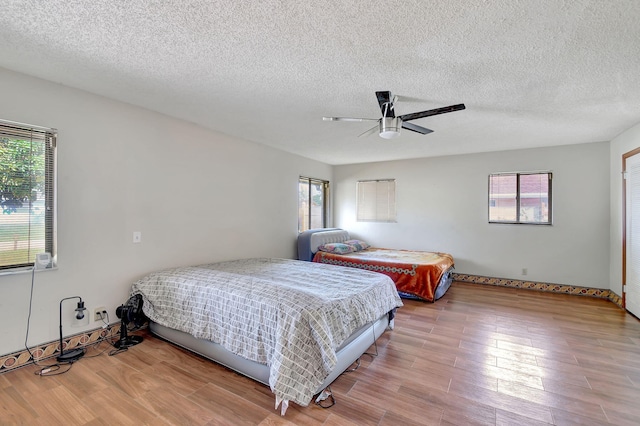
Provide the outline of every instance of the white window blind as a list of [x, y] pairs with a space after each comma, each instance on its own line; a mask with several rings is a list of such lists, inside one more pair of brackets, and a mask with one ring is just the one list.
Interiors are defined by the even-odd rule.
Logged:
[[357, 182], [357, 221], [388, 222], [396, 222], [396, 204], [395, 183], [395, 179], [385, 179], [383, 180], [370, 180]]
[[2, 210], [0, 217], [0, 270], [4, 270], [34, 265], [36, 254], [48, 252], [55, 257], [55, 166], [56, 130], [0, 120], [0, 206]]

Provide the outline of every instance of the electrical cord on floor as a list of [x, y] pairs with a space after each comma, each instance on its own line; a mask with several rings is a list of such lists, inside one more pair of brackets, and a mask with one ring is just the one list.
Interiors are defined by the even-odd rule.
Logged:
[[[109, 336], [110, 330], [108, 330], [109, 324], [109, 316], [107, 311], [106, 313], [106, 321], [102, 312], [97, 313], [100, 315], [100, 319], [104, 325], [102, 327], [105, 332], [105, 335], [90, 345], [85, 346], [90, 349], [97, 349], [99, 345], [106, 341], [110, 346], [114, 346], [114, 341], [113, 336]], [[108, 346], [96, 354], [84, 357], [86, 358], [91, 358], [99, 356], [106, 352], [110, 348]]]
[[33, 354], [28, 346], [28, 342], [30, 325], [30, 321], [32, 313], [32, 309], [33, 293], [35, 277], [35, 263], [32, 269], [30, 290], [30, 294], [27, 320], [26, 327], [25, 339], [24, 344], [25, 348], [29, 354], [29, 361], [33, 361], [34, 365], [40, 366], [36, 360]]
[[108, 312], [104, 311], [106, 314], [106, 321], [105, 319], [102, 312], [99, 313], [101, 321], [103, 322], [103, 329], [104, 329], [108, 328], [109, 324], [109, 316]]
[[[315, 404], [324, 409], [330, 408], [336, 404], [336, 401], [331, 389], [328, 385], [322, 392], [320, 392], [315, 400]], [[327, 401], [329, 402], [324, 402]]]
[[124, 352], [128, 350], [128, 347], [122, 347], [115, 349], [109, 352], [108, 355], [110, 356], [114, 356], [120, 353]]
[[[372, 326], [373, 336], [374, 339], [373, 344], [375, 349], [375, 353], [365, 352], [364, 351], [363, 355], [368, 355], [374, 358], [378, 356], [378, 352], [377, 343], [375, 336], [375, 330]], [[359, 357], [354, 363], [356, 364], [355, 367], [350, 368], [345, 370], [344, 373], [348, 373], [356, 371], [360, 367], [361, 363], [361, 357]]]
[[[31, 281], [29, 303], [24, 346], [26, 350], [29, 354], [29, 358], [27, 362], [32, 361], [38, 368], [33, 374], [43, 377], [59, 375], [67, 372], [73, 367], [73, 362], [65, 363], [42, 364], [37, 361], [28, 345], [29, 334], [32, 311], [33, 294], [35, 277], [35, 265], [33, 266], [31, 277]], [[86, 347], [89, 349], [96, 348], [102, 343], [106, 341], [113, 347], [113, 341], [108, 340], [113, 336], [109, 336], [108, 330], [105, 335], [94, 343]], [[109, 323], [108, 311], [106, 314], [106, 322], [102, 313], [99, 314], [103, 323], [103, 329], [107, 330]], [[107, 347], [95, 355], [87, 356], [87, 358], [90, 358], [102, 355], [109, 348]], [[63, 366], [67, 366], [67, 368], [63, 370]]]
[[[329, 385], [323, 391], [318, 394], [315, 400], [315, 404], [323, 408], [330, 408], [336, 404], [336, 400]], [[379, 355], [375, 333], [375, 327], [372, 327], [373, 337], [373, 345], [375, 349], [375, 353], [365, 352], [361, 355], [368, 355], [374, 358]], [[354, 362], [356, 365], [352, 368], [344, 370], [340, 375], [356, 371], [360, 367], [361, 363], [361, 357], [358, 357]]]
[[372, 327], [373, 339], [373, 344], [375, 349], [375, 353], [364, 352], [366, 353], [363, 353], [370, 356], [373, 358], [377, 357], [379, 355], [378, 351], [377, 342], [375, 334], [375, 327]]
[[[64, 374], [70, 370], [75, 362], [79, 360], [74, 360], [76, 361], [65, 363], [56, 363], [48, 365], [35, 364], [42, 367], [33, 374], [43, 376], [52, 376]], [[113, 343], [108, 340], [109, 335], [106, 335], [90, 345], [88, 345], [84, 348], [86, 354], [88, 350], [95, 349], [104, 342], [108, 342], [110, 345]], [[84, 358], [91, 358], [99, 356], [106, 352], [110, 347], [108, 346], [96, 354], [84, 356]], [[66, 369], [62, 370], [66, 365]]]
[[29, 354], [29, 358], [27, 362], [31, 361], [39, 368], [34, 373], [35, 375], [44, 376], [49, 376], [63, 374], [70, 370], [72, 366], [71, 362], [66, 370], [60, 371], [62, 365], [58, 363], [43, 365], [37, 361], [28, 345], [29, 332], [30, 328], [30, 323], [32, 312], [33, 293], [35, 278], [35, 264], [32, 270], [31, 279], [29, 303], [25, 337], [24, 345], [26, 350]]
[[[76, 361], [61, 364], [59, 363], [53, 364], [42, 368], [34, 374], [44, 376], [50, 376], [63, 374], [69, 371]], [[112, 346], [113, 342], [109, 340], [110, 337], [107, 332], [104, 336], [92, 344], [85, 346], [85, 354], [92, 349], [97, 349], [99, 345], [105, 342]], [[86, 355], [82, 358], [92, 358], [100, 356], [108, 350], [110, 346], [108, 346], [97, 353], [92, 355]], [[102, 313], [99, 313], [104, 324], [103, 328], [106, 330], [108, 326], [108, 312], [107, 315], [107, 321], [104, 320]], [[69, 366], [64, 371], [58, 371], [65, 365]]]
[[[57, 363], [47, 366], [43, 366], [33, 374], [43, 377], [54, 376], [63, 374], [69, 371], [73, 367], [73, 363], [62, 364]], [[68, 367], [64, 370], [60, 371], [64, 365]]]

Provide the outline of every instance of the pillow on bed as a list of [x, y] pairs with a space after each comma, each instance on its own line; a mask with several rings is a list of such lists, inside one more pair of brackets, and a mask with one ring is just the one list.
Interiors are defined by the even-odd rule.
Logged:
[[364, 250], [370, 247], [371, 246], [367, 243], [363, 241], [355, 239], [351, 239], [353, 240], [348, 240], [343, 243], [354, 248], [353, 252]]
[[356, 251], [354, 247], [344, 243], [326, 243], [318, 247], [318, 250], [335, 254], [344, 254], [354, 252]]

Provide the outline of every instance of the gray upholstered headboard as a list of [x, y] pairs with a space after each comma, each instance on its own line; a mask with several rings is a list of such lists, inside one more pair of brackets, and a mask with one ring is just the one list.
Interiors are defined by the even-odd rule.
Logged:
[[311, 262], [319, 246], [323, 244], [330, 243], [344, 242], [349, 239], [349, 233], [346, 231], [339, 228], [322, 228], [318, 229], [313, 229], [300, 233], [297, 240], [298, 248], [298, 259]]

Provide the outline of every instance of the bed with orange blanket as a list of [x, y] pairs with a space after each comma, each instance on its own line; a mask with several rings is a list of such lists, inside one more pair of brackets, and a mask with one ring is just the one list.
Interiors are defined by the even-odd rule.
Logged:
[[[433, 302], [443, 296], [450, 286], [452, 279], [451, 275], [454, 265], [453, 257], [448, 253], [403, 250], [369, 247], [361, 241], [351, 240], [347, 231], [340, 229], [316, 229], [301, 233], [298, 238], [298, 259], [303, 260], [309, 260], [320, 263], [351, 267], [382, 273], [392, 278], [400, 295], [404, 297], [417, 298], [421, 300]], [[345, 245], [355, 245], [356, 249], [341, 249]]]

